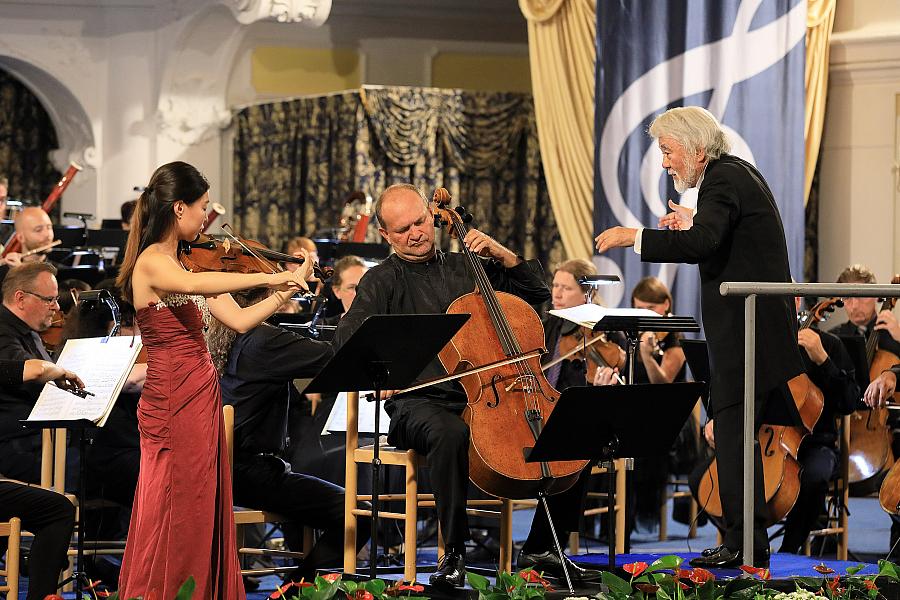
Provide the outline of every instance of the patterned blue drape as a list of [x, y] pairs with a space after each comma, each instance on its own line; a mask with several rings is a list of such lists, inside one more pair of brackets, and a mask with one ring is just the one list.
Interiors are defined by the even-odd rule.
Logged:
[[[594, 226], [598, 232], [615, 225], [656, 227], [658, 217], [665, 213], [667, 199], [695, 206], [697, 190], [689, 190], [681, 199], [661, 165], [661, 154], [646, 132], [654, 116], [675, 106], [696, 105], [706, 107], [725, 125], [732, 143], [732, 153], [753, 162], [766, 178], [778, 202], [786, 232], [792, 273], [799, 282], [803, 277], [804, 227], [803, 188], [804, 142], [803, 136], [806, 0], [622, 0], [597, 4], [597, 56]], [[620, 249], [595, 259], [602, 272], [620, 273], [625, 284], [607, 293], [606, 300], [614, 305], [627, 305], [631, 289], [641, 276], [657, 275], [674, 288], [676, 313], [699, 316], [699, 279], [694, 266], [642, 264], [632, 249]]]

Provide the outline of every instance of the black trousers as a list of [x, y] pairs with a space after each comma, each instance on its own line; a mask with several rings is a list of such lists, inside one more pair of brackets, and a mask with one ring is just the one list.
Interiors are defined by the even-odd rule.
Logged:
[[[743, 407], [740, 403], [735, 405], [715, 409], [714, 420], [715, 453], [717, 462], [721, 501], [724, 514], [724, 525], [723, 542], [730, 550], [740, 550], [743, 546], [743, 471], [742, 467]], [[754, 541], [754, 552], [768, 548], [768, 541], [766, 529], [767, 512], [761, 459], [759, 445], [754, 436], [755, 447]], [[756, 414], [761, 415], [763, 411], [762, 403], [757, 401]]]
[[[577, 531], [584, 509], [584, 505], [591, 468], [589, 464], [582, 472], [575, 484], [566, 491], [547, 497], [548, 507], [559, 542], [562, 547], [566, 549], [569, 534], [573, 531]], [[539, 504], [535, 510], [531, 528], [522, 548], [523, 553], [535, 554], [549, 551], [555, 553], [555, 548], [549, 523], [543, 507]]]
[[469, 429], [458, 413], [436, 402], [403, 400], [395, 403], [392, 409], [389, 442], [399, 448], [414, 450], [427, 458], [440, 528], [446, 545], [453, 550], [463, 552], [465, 542], [470, 538], [466, 511], [467, 489], [469, 478], [468, 448], [469, 444]]
[[798, 459], [802, 469], [800, 480], [800, 489], [797, 502], [786, 518], [784, 537], [780, 551], [796, 554], [800, 552], [810, 532], [815, 526], [818, 518], [825, 510], [824, 502], [828, 491], [828, 487], [835, 475], [838, 464], [839, 455], [835, 448], [814, 443], [803, 443], [798, 453]]
[[[66, 554], [75, 524], [75, 509], [72, 503], [62, 495], [42, 488], [34, 488], [8, 481], [0, 481], [0, 520], [6, 521], [13, 517], [19, 517], [22, 522], [22, 527], [34, 534], [29, 557], [29, 569], [28, 600], [42, 600], [45, 596], [55, 593], [60, 574], [67, 564]], [[5, 552], [8, 538], [3, 537], [0, 543], [4, 546], [0, 551]]]
[[[313, 549], [304, 559], [299, 574], [309, 580], [314, 576], [317, 569], [328, 568], [341, 568], [343, 563], [344, 505], [345, 492], [343, 488], [315, 477], [293, 472], [287, 463], [273, 456], [247, 455], [235, 454], [233, 473], [233, 492], [235, 505], [278, 513], [290, 519], [292, 523], [283, 525], [286, 543], [291, 550], [302, 551], [302, 527], [306, 526], [323, 531]], [[369, 520], [360, 518], [357, 537], [357, 551], [363, 547], [369, 538]]]

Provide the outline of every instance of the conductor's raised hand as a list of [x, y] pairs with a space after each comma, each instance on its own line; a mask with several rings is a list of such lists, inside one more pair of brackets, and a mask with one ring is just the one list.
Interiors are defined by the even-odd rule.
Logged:
[[612, 248], [619, 247], [630, 247], [634, 245], [638, 229], [618, 226], [606, 230], [597, 236], [595, 240], [597, 252], [601, 254]]
[[896, 389], [897, 379], [896, 374], [892, 371], [885, 371], [870, 383], [864, 394], [863, 399], [866, 405], [872, 408], [877, 408], [885, 405], [893, 396]]
[[462, 241], [468, 249], [480, 256], [490, 257], [495, 259], [502, 263], [505, 267], [511, 267], [516, 265], [521, 260], [514, 253], [505, 247], [490, 236], [476, 229], [470, 229]]
[[659, 228], [666, 228], [672, 230], [687, 230], [692, 227], [695, 211], [691, 208], [674, 203], [671, 199], [668, 199], [668, 205], [672, 212], [668, 213], [659, 219], [658, 224]]

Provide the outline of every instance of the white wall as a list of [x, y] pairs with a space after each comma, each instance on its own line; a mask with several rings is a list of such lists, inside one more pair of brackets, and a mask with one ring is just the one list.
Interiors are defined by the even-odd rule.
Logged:
[[900, 244], [897, 240], [900, 230], [896, 170], [898, 125], [897, 98], [900, 93], [900, 3], [892, 0], [840, 0], [837, 5], [835, 28], [831, 47], [829, 92], [820, 169], [819, 281], [833, 281], [844, 267], [852, 263], [865, 263], [873, 269], [880, 282], [889, 282], [893, 273], [900, 271]]

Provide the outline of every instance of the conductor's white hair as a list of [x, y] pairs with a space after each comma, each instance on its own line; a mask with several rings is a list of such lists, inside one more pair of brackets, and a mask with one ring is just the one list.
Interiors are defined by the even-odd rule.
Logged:
[[649, 133], [652, 138], [669, 137], [673, 138], [688, 151], [693, 153], [703, 149], [708, 160], [715, 160], [730, 150], [730, 144], [725, 133], [717, 119], [709, 111], [700, 107], [690, 106], [670, 109], [654, 119], [649, 128]]

